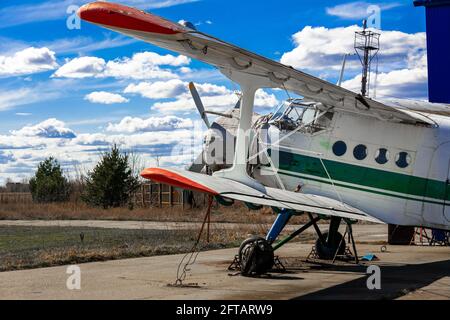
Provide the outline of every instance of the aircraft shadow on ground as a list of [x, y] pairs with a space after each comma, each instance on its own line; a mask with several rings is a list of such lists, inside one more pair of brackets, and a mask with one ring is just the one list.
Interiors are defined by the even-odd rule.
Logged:
[[339, 272], [348, 272], [363, 273], [364, 275], [357, 279], [294, 298], [294, 300], [374, 300], [395, 299], [425, 287], [442, 278], [450, 276], [450, 260], [445, 260], [441, 261], [419, 264], [406, 264], [398, 265], [373, 263], [380, 266], [381, 270], [381, 290], [369, 290], [367, 287], [367, 280], [370, 275], [365, 275], [368, 265], [362, 266], [363, 265], [328, 266], [324, 272], [334, 271]]

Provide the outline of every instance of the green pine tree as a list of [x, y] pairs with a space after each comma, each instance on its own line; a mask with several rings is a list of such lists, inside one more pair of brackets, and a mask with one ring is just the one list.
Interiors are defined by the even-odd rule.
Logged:
[[67, 179], [63, 174], [60, 164], [55, 158], [51, 157], [40, 163], [34, 177], [31, 178], [29, 182], [32, 195], [33, 201], [41, 203], [58, 202], [67, 201], [70, 195], [70, 185]]
[[106, 209], [112, 207], [120, 207], [129, 204], [132, 194], [139, 188], [139, 180], [134, 174], [130, 164], [130, 160], [129, 155], [125, 153], [121, 153], [117, 145], [113, 145], [111, 150], [103, 154], [99, 162], [93, 170], [89, 172], [85, 181], [85, 190], [82, 196], [83, 201], [90, 205]]

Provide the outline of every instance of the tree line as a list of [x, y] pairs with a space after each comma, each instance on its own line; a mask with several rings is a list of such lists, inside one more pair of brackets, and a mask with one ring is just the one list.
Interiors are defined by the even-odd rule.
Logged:
[[[116, 207], [130, 206], [132, 209], [132, 195], [136, 192], [140, 185], [139, 177], [135, 169], [136, 163], [132, 161], [132, 156], [126, 152], [122, 152], [117, 145], [113, 145], [111, 149], [101, 154], [101, 158], [94, 168], [81, 178], [79, 189], [81, 200], [87, 204], [94, 207], [101, 207], [105, 209]], [[33, 201], [39, 203], [64, 202], [68, 201], [75, 188], [64, 173], [58, 160], [53, 157], [49, 157], [39, 164], [34, 176], [30, 179], [29, 183]]]

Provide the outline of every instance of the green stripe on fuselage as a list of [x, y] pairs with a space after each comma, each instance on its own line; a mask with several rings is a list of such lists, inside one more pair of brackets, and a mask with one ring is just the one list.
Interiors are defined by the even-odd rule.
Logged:
[[[422, 198], [425, 197], [445, 201], [450, 201], [450, 189], [446, 182], [442, 181], [428, 179], [399, 173], [392, 172], [329, 160], [324, 159], [323, 162], [333, 181], [349, 183], [364, 187], [376, 188], [385, 191], [389, 191]], [[279, 150], [280, 154], [279, 169], [294, 173], [304, 174], [321, 178], [328, 180], [328, 176], [319, 158]], [[369, 189], [365, 191], [371, 192]]]

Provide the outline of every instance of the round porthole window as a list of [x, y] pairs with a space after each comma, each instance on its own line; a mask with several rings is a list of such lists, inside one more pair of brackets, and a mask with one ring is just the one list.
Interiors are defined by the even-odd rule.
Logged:
[[397, 155], [396, 160], [396, 165], [400, 168], [406, 168], [410, 165], [411, 161], [411, 156], [406, 152], [401, 152]]
[[367, 147], [364, 145], [359, 145], [355, 147], [353, 152], [354, 156], [357, 160], [364, 160], [367, 156]]
[[335, 155], [340, 157], [344, 155], [347, 151], [347, 146], [345, 142], [341, 141], [337, 141], [333, 146], [333, 152]]
[[389, 160], [389, 152], [388, 150], [384, 148], [380, 148], [377, 152], [376, 154], [375, 161], [379, 164], [386, 164]]

